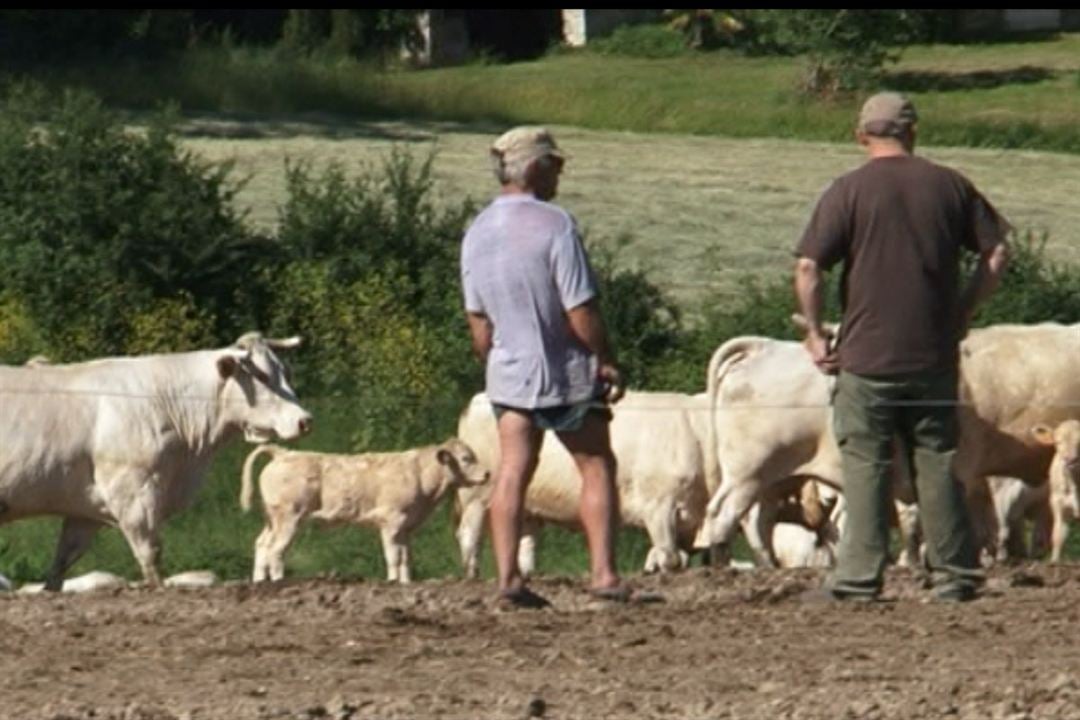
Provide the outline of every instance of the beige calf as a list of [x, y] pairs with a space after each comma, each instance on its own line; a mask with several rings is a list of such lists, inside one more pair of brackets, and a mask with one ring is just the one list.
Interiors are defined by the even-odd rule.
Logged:
[[380, 529], [389, 581], [410, 582], [409, 536], [431, 513], [441, 498], [461, 486], [483, 484], [488, 480], [488, 473], [479, 466], [472, 450], [460, 440], [452, 439], [443, 444], [394, 453], [336, 454], [294, 451], [272, 445], [262, 445], [250, 454], [244, 464], [240, 504], [246, 511], [250, 508], [253, 489], [252, 470], [255, 459], [264, 454], [273, 458], [263, 471], [259, 480], [267, 524], [256, 541], [253, 581], [282, 579], [284, 572], [284, 555], [294, 536], [301, 520], [308, 516], [331, 523], [349, 523], [374, 526]]
[[1051, 561], [1059, 563], [1068, 532], [1068, 520], [1080, 517], [1080, 446], [1080, 421], [1073, 419], [1062, 422], [1052, 429], [1048, 425], [1040, 424], [1033, 427], [1032, 434], [1040, 444], [1054, 447], [1055, 451], [1049, 475], [1052, 527], [1051, 540], [1052, 546]]

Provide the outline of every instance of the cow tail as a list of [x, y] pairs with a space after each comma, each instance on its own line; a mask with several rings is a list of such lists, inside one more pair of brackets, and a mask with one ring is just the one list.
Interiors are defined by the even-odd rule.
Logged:
[[708, 399], [708, 427], [705, 451], [705, 474], [707, 491], [711, 497], [719, 488], [721, 477], [717, 447], [716, 413], [718, 405], [718, 395], [723, 378], [733, 365], [743, 359], [760, 344], [760, 338], [748, 337], [739, 337], [727, 341], [716, 350], [710, 359], [707, 370], [706, 387]]
[[246, 511], [250, 510], [253, 491], [252, 473], [255, 461], [262, 455], [270, 455], [271, 459], [281, 448], [272, 444], [262, 444], [257, 447], [249, 454], [244, 463], [242, 473], [242, 487], [239, 501], [242, 510]]

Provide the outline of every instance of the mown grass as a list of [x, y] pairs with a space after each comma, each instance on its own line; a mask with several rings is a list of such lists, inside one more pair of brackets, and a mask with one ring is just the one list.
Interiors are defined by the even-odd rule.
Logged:
[[[245, 48], [195, 47], [168, 64], [76, 68], [52, 74], [54, 82], [88, 84], [114, 103], [145, 108], [163, 100], [176, 100], [187, 110], [257, 113], [327, 112], [362, 117], [431, 119], [505, 124], [539, 122], [599, 129], [836, 141], [847, 140], [860, 95], [825, 103], [800, 96], [794, 89], [804, 61], [797, 57], [747, 57], [726, 51], [659, 59], [603, 56], [587, 52], [560, 52], [535, 61], [501, 65], [481, 64], [418, 71], [386, 70], [348, 60], [300, 57], [274, 50]], [[900, 63], [890, 68], [883, 85], [912, 93], [923, 117], [924, 140], [930, 144], [1035, 149], [1080, 153], [1080, 93], [1076, 92], [1080, 58], [1080, 34], [1067, 34], [1042, 42], [949, 46], [920, 46], [908, 49]]]
[[[748, 273], [768, 281], [791, 271], [791, 251], [818, 195], [832, 179], [864, 161], [855, 142], [829, 143], [771, 139], [746, 139], [592, 130], [554, 125], [555, 136], [570, 155], [557, 199], [575, 214], [592, 241], [618, 249], [620, 263], [645, 270], [652, 281], [671, 294], [691, 319], [700, 315], [706, 302], [738, 302], [743, 294], [738, 280]], [[250, 179], [237, 198], [250, 213], [248, 219], [262, 231], [273, 233], [286, 191], [283, 169], [286, 159], [307, 161], [318, 167], [337, 161], [351, 173], [375, 162], [395, 145], [406, 145], [421, 153], [435, 150], [434, 170], [439, 193], [450, 205], [469, 195], [483, 203], [497, 190], [488, 165], [487, 148], [502, 126], [415, 122], [361, 122], [342, 119], [303, 122], [295, 118], [244, 121], [205, 119], [191, 125], [184, 147], [214, 161], [233, 159], [238, 173]], [[919, 146], [918, 153], [962, 170], [1018, 228], [1048, 233], [1050, 257], [1069, 262], [1078, 261], [1075, 217], [1080, 216], [1080, 156], [1041, 152]]]

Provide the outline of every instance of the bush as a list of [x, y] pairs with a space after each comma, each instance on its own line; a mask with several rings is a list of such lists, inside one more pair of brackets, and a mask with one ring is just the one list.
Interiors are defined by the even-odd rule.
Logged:
[[687, 44], [682, 33], [668, 26], [652, 24], [620, 25], [610, 36], [599, 39], [589, 45], [598, 53], [645, 58], [666, 58], [679, 56], [687, 52]]
[[[1080, 322], [1080, 270], [1074, 266], [1056, 263], [1047, 257], [1045, 250], [1048, 237], [1045, 233], [1038, 234], [1029, 230], [1014, 237], [1011, 247], [1012, 256], [999, 288], [987, 303], [978, 310], [973, 322], [976, 327], [1000, 323], [1034, 323], [1054, 321], [1068, 324]], [[969, 275], [974, 263], [969, 261], [967, 269]]]
[[122, 352], [128, 348], [131, 313], [152, 307], [161, 298], [174, 299], [184, 292], [218, 322], [217, 336], [235, 335], [234, 286], [266, 252], [250, 237], [232, 203], [237, 187], [228, 181], [229, 165], [209, 165], [179, 150], [174, 140], [170, 115], [158, 115], [145, 133], [131, 132], [90, 94], [68, 90], [54, 101], [38, 88], [22, 86], [11, 89], [0, 123], [0, 260], [6, 271], [0, 279], [0, 292], [21, 302], [46, 345], [41, 349], [58, 360]]
[[619, 256], [628, 238], [623, 238], [613, 249], [595, 245], [589, 248], [590, 259], [600, 288], [600, 305], [612, 347], [615, 352], [626, 383], [631, 387], [645, 388], [653, 386], [653, 371], [667, 355], [677, 349], [682, 335], [681, 316], [678, 308], [665, 293], [648, 279], [644, 272], [620, 267]]
[[267, 325], [282, 334], [303, 333], [311, 342], [296, 357], [296, 368], [308, 391], [342, 393], [363, 409], [353, 436], [353, 447], [403, 446], [436, 439], [450, 431], [467, 397], [482, 387], [482, 367], [473, 359], [462, 307], [459, 266], [459, 246], [474, 205], [467, 200], [440, 208], [433, 194], [432, 155], [420, 160], [397, 148], [378, 166], [368, 166], [351, 179], [339, 164], [314, 175], [306, 164], [287, 166], [288, 199], [281, 212], [279, 235], [287, 266], [270, 271], [277, 275]]

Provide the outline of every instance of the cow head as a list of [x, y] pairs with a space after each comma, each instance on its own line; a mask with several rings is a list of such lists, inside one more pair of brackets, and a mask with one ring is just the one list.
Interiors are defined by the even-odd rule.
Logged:
[[475, 454], [467, 444], [455, 437], [440, 446], [435, 457], [445, 469], [453, 486], [473, 486], [486, 484], [491, 475], [479, 462]]
[[1067, 475], [1075, 478], [1080, 476], [1080, 421], [1070, 419], [1061, 423], [1054, 428], [1044, 424], [1035, 425], [1032, 429], [1032, 434], [1038, 443], [1055, 449], [1055, 462], [1061, 462]]
[[[822, 323], [822, 328], [825, 332], [828, 342], [829, 351], [835, 352], [839, 343], [841, 324], [833, 322]], [[791, 320], [796, 328], [805, 334], [809, 331], [810, 325], [805, 316], [800, 313], [792, 313]]]
[[275, 439], [294, 440], [310, 431], [312, 416], [300, 406], [289, 381], [288, 370], [274, 353], [274, 349], [291, 349], [299, 346], [301, 339], [297, 337], [281, 340], [266, 339], [260, 333], [246, 333], [232, 346], [223, 350], [217, 360], [217, 371], [224, 385], [225, 410], [229, 420], [242, 428], [247, 441], [257, 443]]

